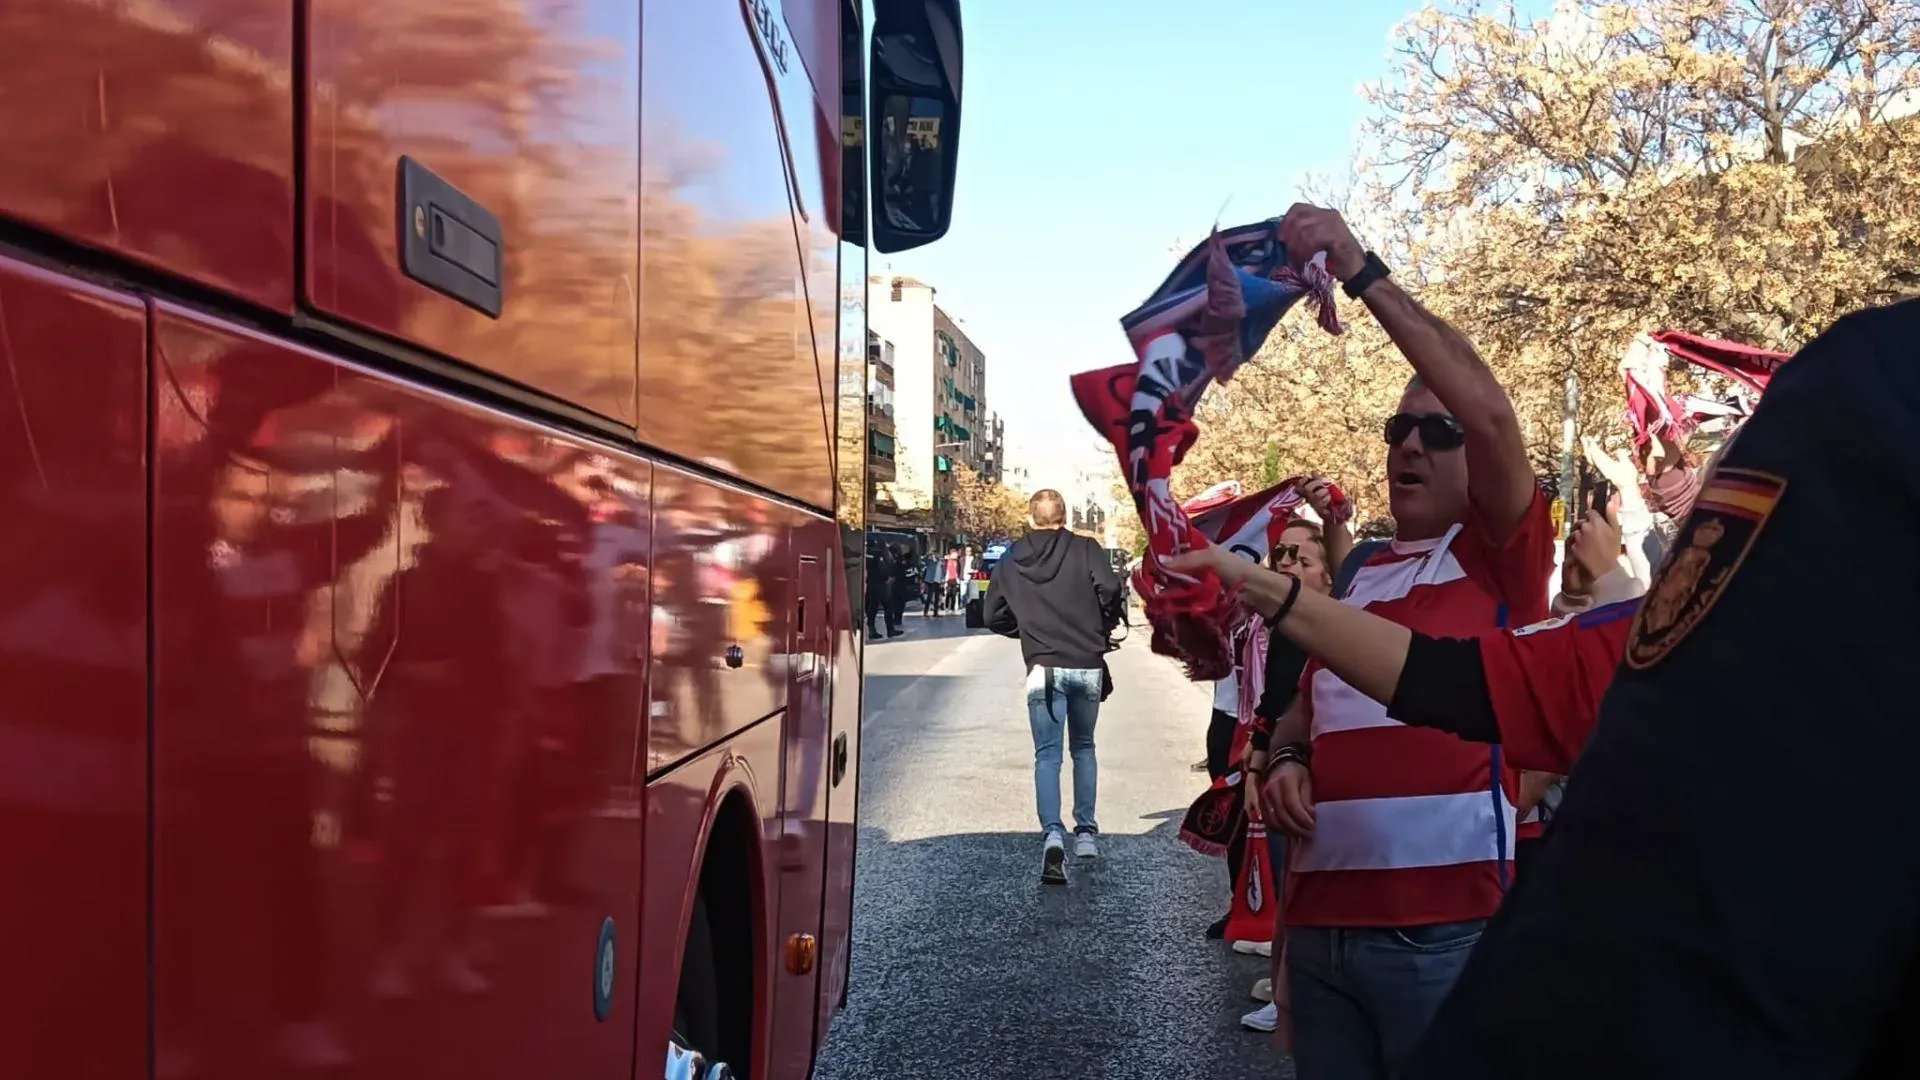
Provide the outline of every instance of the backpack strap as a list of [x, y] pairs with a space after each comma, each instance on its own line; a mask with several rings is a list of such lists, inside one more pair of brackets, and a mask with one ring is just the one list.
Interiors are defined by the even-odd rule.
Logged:
[[1337, 599], [1342, 599], [1347, 595], [1358, 571], [1373, 555], [1388, 543], [1383, 540], [1369, 540], [1356, 543], [1338, 568], [1334, 578], [1332, 595]]

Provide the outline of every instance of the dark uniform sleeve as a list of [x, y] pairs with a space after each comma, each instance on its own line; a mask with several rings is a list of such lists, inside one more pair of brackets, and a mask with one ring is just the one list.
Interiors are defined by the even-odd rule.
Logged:
[[[1920, 365], [1911, 361], [1920, 332], [1920, 305], [1911, 303], [1846, 318], [1784, 366], [1702, 490], [1634, 619], [1620, 668], [1537, 861], [1516, 882], [1403, 1075], [1409, 1079], [1744, 1077], [1753, 1080], [1917, 1075], [1915, 950], [1920, 941], [1920, 808], [1912, 794], [1920, 731], [1909, 670], [1920, 650], [1920, 625], [1909, 608], [1920, 587]], [[1862, 526], [1872, 537], [1850, 553], [1835, 547]]]

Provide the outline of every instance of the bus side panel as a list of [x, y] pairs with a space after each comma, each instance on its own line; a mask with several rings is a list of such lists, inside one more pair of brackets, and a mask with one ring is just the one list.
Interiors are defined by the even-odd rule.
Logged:
[[[307, 42], [310, 71], [306, 206], [306, 302], [338, 318], [438, 351], [623, 424], [634, 421], [636, 347], [639, 5], [628, 3], [531, 4], [502, 0], [309, 0]], [[430, 234], [432, 219], [414, 222], [415, 205], [401, 207], [397, 169], [404, 154], [497, 218], [500, 247], [491, 261], [502, 294], [499, 319], [404, 275], [399, 253], [400, 229]]]
[[[777, 962], [773, 929], [777, 905], [777, 884], [769, 869], [779, 830], [778, 815], [783, 718], [775, 716], [649, 780], [644, 797], [647, 840], [643, 876], [638, 1012], [640, 1019], [633, 1076], [650, 1078], [661, 1069], [673, 1027], [685, 939], [702, 869], [725, 859], [754, 892], [744, 899], [753, 924], [755, 971], [752, 1013], [756, 1050], [751, 1076], [769, 1076], [767, 1063], [783, 1056], [771, 1044], [771, 966]], [[709, 833], [720, 804], [737, 793], [746, 799], [757, 827], [748, 850], [715, 844]], [[737, 1074], [747, 1071], [741, 1062], [731, 1062]]]
[[[641, 856], [637, 763], [641, 739], [650, 466], [223, 323], [162, 306], [155, 323], [155, 961], [156, 1038], [162, 1061], [218, 1078], [334, 1068], [368, 1080], [429, 1077], [628, 1076], [632, 1049]], [[614, 979], [598, 983], [602, 926], [614, 922]]]
[[650, 681], [648, 773], [656, 773], [785, 707], [788, 681], [780, 658], [787, 652], [791, 610], [786, 602], [792, 569], [787, 539], [786, 509], [757, 496], [661, 464], [655, 471], [655, 530], [657, 549], [653, 575], [652, 676]]
[[7, 1076], [111, 1080], [147, 1074], [147, 781], [145, 315], [137, 301], [0, 258], [0, 547], [6, 571], [0, 585], [0, 911], [0, 1061]]
[[[643, 9], [642, 184], [639, 435], [644, 441], [820, 507], [832, 506], [830, 374], [819, 366], [789, 190], [790, 166], [771, 89], [797, 79], [804, 88], [805, 74], [774, 0], [649, 0]], [[776, 44], [765, 45], [752, 9], [766, 8]]]
[[6, 167], [0, 170], [0, 213], [57, 232], [77, 242], [113, 251], [275, 310], [290, 311], [293, 303], [293, 102], [290, 75], [294, 5], [288, 0], [230, 0], [217, 4], [167, 0], [138, 4], [79, 3], [72, 0], [9, 0], [0, 6], [0, 132], [7, 134]]

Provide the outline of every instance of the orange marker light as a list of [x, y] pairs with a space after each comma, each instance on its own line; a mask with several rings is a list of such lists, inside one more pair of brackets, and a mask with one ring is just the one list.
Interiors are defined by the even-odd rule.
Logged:
[[813, 970], [816, 960], [818, 942], [814, 935], [802, 933], [790, 936], [786, 945], [786, 967], [791, 975], [803, 975]]

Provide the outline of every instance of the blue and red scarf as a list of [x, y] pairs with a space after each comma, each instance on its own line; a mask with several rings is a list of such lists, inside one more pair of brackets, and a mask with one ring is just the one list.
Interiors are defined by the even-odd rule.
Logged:
[[[1330, 333], [1341, 333], [1332, 298], [1333, 280], [1318, 257], [1299, 272], [1290, 266], [1275, 220], [1219, 231], [1186, 255], [1149, 299], [1120, 321], [1136, 352], [1137, 362], [1073, 376], [1071, 388], [1085, 418], [1113, 445], [1148, 538], [1148, 550], [1133, 580], [1152, 628], [1153, 651], [1182, 660], [1190, 678], [1202, 681], [1223, 678], [1233, 667], [1227, 639], [1235, 606], [1214, 574], [1191, 576], [1165, 570], [1161, 560], [1209, 542], [1170, 493], [1170, 474], [1199, 436], [1192, 409], [1211, 382], [1225, 382], [1256, 353], [1285, 312], [1304, 296], [1314, 301], [1320, 325]], [[1266, 516], [1283, 524], [1301, 502], [1297, 477], [1264, 492]]]

